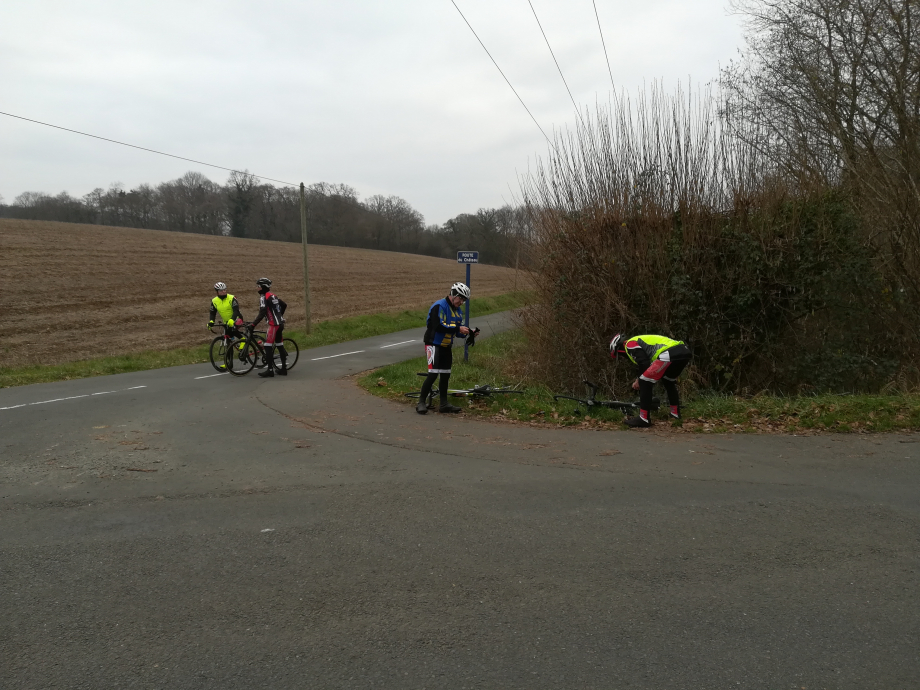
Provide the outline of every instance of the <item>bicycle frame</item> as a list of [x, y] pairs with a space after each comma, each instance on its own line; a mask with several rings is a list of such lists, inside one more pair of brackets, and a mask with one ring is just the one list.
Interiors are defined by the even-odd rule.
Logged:
[[[578, 415], [581, 414], [580, 407], [583, 406], [589, 410], [593, 407], [600, 407], [608, 409], [618, 409], [625, 415], [640, 408], [639, 401], [596, 400], [596, 396], [598, 387], [590, 381], [586, 380], [582, 382], [589, 388], [590, 392], [587, 398], [578, 398], [573, 396], [561, 395], [553, 395], [554, 401], [565, 400], [570, 400], [576, 402], [577, 404], [574, 414]], [[660, 399], [655, 396], [652, 400], [652, 410], [658, 410], [660, 406]]]
[[[484, 398], [499, 394], [516, 394], [523, 393], [524, 391], [503, 387], [493, 388], [490, 384], [477, 386], [467, 389], [448, 389], [447, 395], [451, 397], [472, 398]], [[440, 390], [435, 384], [431, 389], [426, 402], [429, 407], [433, 407], [434, 399], [440, 395]], [[405, 396], [414, 398], [419, 396], [422, 391], [417, 391], [410, 393], [406, 393]], [[428, 372], [419, 372], [417, 376], [428, 377]]]

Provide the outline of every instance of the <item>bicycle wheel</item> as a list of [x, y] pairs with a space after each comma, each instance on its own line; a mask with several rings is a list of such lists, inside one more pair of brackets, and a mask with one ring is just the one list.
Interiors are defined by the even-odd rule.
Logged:
[[267, 361], [264, 354], [265, 342], [265, 333], [259, 332], [252, 332], [253, 346], [250, 351], [250, 355], [253, 357], [255, 364], [255, 368], [262, 369], [267, 366]]
[[[255, 366], [257, 357], [257, 353], [253, 352], [253, 344], [245, 337], [233, 342], [231, 347], [228, 348], [225, 357], [226, 371], [235, 376], [243, 376], [251, 371]], [[242, 349], [238, 348], [237, 345], [243, 345]]]
[[638, 409], [638, 403], [633, 402], [611, 401], [602, 401], [598, 403], [602, 407], [609, 409], [617, 409], [625, 414], [631, 411]]
[[[438, 386], [433, 386], [429, 394], [429, 400], [439, 396], [440, 392]], [[420, 397], [421, 391], [414, 391], [414, 392], [403, 394], [408, 397], [416, 399]], [[450, 394], [455, 391], [449, 391], [449, 395]]]
[[[291, 370], [297, 362], [299, 357], [299, 348], [296, 342], [285, 337], [282, 342], [287, 354], [287, 361], [286, 366], [287, 370]], [[276, 370], [281, 368], [281, 358], [277, 348], [275, 348], [274, 355], [274, 362]]]
[[590, 406], [589, 401], [570, 396], [560, 395], [554, 395], [553, 397], [555, 401], [563, 400], [567, 400], [572, 401], [584, 406]]
[[[428, 396], [427, 403], [427, 409], [435, 409], [434, 400], [439, 397], [439, 391], [437, 387], [433, 387], [431, 391]], [[422, 391], [417, 391], [413, 392], [404, 394], [406, 398], [419, 399]]]
[[225, 341], [223, 336], [217, 336], [212, 341], [209, 351], [210, 362], [215, 369], [220, 372], [225, 371], [225, 362], [226, 348]]
[[497, 388], [492, 388], [488, 391], [487, 395], [496, 394], [521, 394], [526, 391], [515, 389], [510, 388], [512, 387], [499, 387]]

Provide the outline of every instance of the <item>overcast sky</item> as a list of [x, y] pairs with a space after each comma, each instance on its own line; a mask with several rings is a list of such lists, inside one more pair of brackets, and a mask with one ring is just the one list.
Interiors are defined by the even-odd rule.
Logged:
[[[449, 0], [278, 0], [258, 3], [234, 0], [74, 1], [10, 0], [0, 4], [0, 110], [232, 168], [293, 182], [344, 182], [356, 188], [363, 199], [373, 194], [400, 195], [424, 214], [428, 223], [440, 223], [462, 212], [503, 204], [517, 188], [517, 175], [546, 150], [545, 140]], [[727, 13], [727, 0], [596, 0], [616, 86], [633, 92], [650, 80], [708, 82], [742, 45], [739, 19]], [[196, 169], [222, 184], [225, 172], [114, 145], [0, 116], [0, 193], [8, 204], [22, 191], [67, 192], [79, 196], [117, 181], [129, 188], [143, 182], [158, 183]], [[574, 121], [574, 110], [526, 0], [456, 0], [466, 16], [547, 134]], [[578, 104], [607, 100], [611, 86], [591, 0], [531, 0]]]

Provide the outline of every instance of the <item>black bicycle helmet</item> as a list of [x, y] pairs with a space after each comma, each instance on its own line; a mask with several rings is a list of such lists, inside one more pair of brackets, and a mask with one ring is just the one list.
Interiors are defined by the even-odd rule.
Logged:
[[271, 287], [272, 281], [266, 277], [262, 277], [256, 281], [258, 287], [267, 289]]

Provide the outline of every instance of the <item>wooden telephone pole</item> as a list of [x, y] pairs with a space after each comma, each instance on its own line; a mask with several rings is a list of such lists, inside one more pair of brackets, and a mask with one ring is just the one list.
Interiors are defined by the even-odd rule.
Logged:
[[305, 299], [305, 324], [306, 334], [311, 334], [311, 304], [309, 284], [308, 253], [307, 228], [306, 215], [305, 187], [303, 183], [300, 184], [300, 205], [303, 255], [304, 295]]

